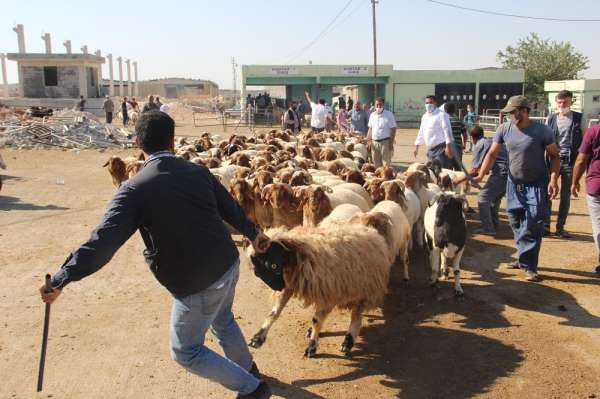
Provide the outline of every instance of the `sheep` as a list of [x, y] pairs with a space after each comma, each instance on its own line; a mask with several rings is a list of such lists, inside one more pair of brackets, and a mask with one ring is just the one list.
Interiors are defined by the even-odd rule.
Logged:
[[[448, 263], [451, 262], [453, 269], [455, 288], [455, 295], [460, 297], [464, 294], [460, 282], [460, 263], [466, 241], [466, 222], [463, 210], [464, 199], [453, 193], [444, 192], [436, 196], [425, 212], [425, 237], [430, 253], [431, 274], [430, 283], [436, 286], [438, 279], [445, 280], [448, 276]], [[440, 256], [441, 258], [441, 272], [440, 269]]]
[[409, 261], [408, 254], [412, 228], [401, 206], [394, 201], [384, 200], [371, 209], [367, 214], [373, 214], [382, 213], [388, 216], [392, 224], [391, 235], [386, 237], [393, 259], [400, 255], [404, 269], [404, 280], [409, 281], [408, 265]]
[[219, 180], [226, 189], [229, 190], [231, 180], [233, 179], [237, 171], [238, 167], [235, 165], [228, 165], [215, 168], [210, 168], [209, 171], [219, 179]]
[[381, 178], [385, 180], [392, 180], [396, 178], [396, 174], [393, 168], [389, 166], [383, 166], [378, 168], [377, 168], [374, 173], [375, 177]]
[[340, 223], [348, 222], [354, 216], [358, 214], [362, 214], [361, 209], [357, 206], [353, 204], [343, 204], [333, 209], [334, 210], [318, 224], [320, 227], [326, 227], [334, 225]]
[[373, 203], [369, 194], [360, 184], [354, 183], [343, 183], [331, 187], [332, 191], [334, 192], [342, 190], [346, 190], [351, 191], [361, 196], [365, 201], [369, 209], [373, 208]]
[[362, 173], [357, 170], [346, 170], [342, 172], [341, 176], [346, 182], [350, 182], [355, 183], [361, 185], [361, 186], [365, 184], [365, 179]]
[[[141, 153], [137, 158], [132, 156], [128, 157], [122, 158], [118, 156], [111, 156], [103, 166], [104, 167], [108, 167], [108, 171], [111, 176], [114, 186], [119, 188], [122, 183], [130, 178], [129, 172], [134, 170], [131, 167], [128, 171], [128, 165], [135, 163], [144, 159], [143, 153]], [[136, 171], [130, 176], [133, 176], [143, 165], [142, 161], [141, 166], [135, 166]]]
[[412, 227], [412, 233], [409, 242], [409, 249], [412, 249], [414, 239], [418, 247], [423, 247], [423, 219], [421, 215], [421, 202], [418, 196], [409, 188], [405, 188], [404, 183], [399, 180], [393, 180], [391, 181], [384, 181], [381, 186], [384, 192], [384, 199], [394, 201], [400, 205], [407, 218], [409, 223]]
[[288, 228], [292, 228], [302, 224], [303, 218], [303, 212], [292, 189], [288, 184], [280, 183], [272, 183], [274, 184], [269, 184], [264, 187], [261, 194], [261, 199], [271, 205], [273, 216], [272, 226], [275, 227], [283, 226]]
[[372, 201], [375, 204], [383, 200], [384, 200], [384, 192], [382, 188], [382, 184], [384, 180], [379, 178], [375, 178], [368, 181], [363, 184], [363, 188], [369, 193]]
[[[308, 358], [316, 355], [319, 337], [325, 318], [335, 308], [351, 311], [351, 320], [341, 348], [342, 352], [349, 355], [356, 340], [361, 326], [362, 313], [380, 306], [387, 291], [390, 270], [393, 260], [390, 256], [385, 239], [373, 228], [358, 224], [343, 224], [329, 227], [308, 228], [303, 226], [287, 231], [280, 229], [272, 229], [265, 232], [272, 240], [271, 248], [264, 254], [256, 254], [251, 246], [246, 249], [254, 264], [270, 264], [283, 258], [282, 264], [284, 289], [277, 296], [275, 305], [259, 330], [250, 341], [249, 345], [255, 348], [262, 346], [270, 329], [291, 297], [295, 297], [303, 301], [305, 306], [314, 306], [315, 311], [309, 331], [309, 341], [304, 354]], [[282, 254], [273, 258], [273, 254]]]
[[308, 226], [316, 226], [338, 206], [348, 203], [356, 205], [364, 212], [368, 211], [370, 208], [368, 203], [361, 195], [347, 189], [343, 189], [336, 191], [328, 187], [319, 186], [313, 185], [304, 190], [299, 206], [303, 209], [303, 220], [302, 224]]
[[251, 186], [248, 181], [242, 178], [234, 178], [231, 182], [229, 191], [232, 196], [239, 204], [244, 210], [249, 219], [258, 224], [260, 224], [256, 218], [255, 203], [255, 196]]

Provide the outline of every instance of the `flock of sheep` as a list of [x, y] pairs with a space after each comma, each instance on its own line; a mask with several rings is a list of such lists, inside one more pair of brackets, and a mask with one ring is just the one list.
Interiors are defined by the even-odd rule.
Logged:
[[[207, 167], [230, 192], [247, 214], [283, 251], [285, 260], [283, 276], [285, 287], [277, 293], [274, 308], [249, 344], [259, 348], [265, 341], [269, 330], [291, 297], [296, 297], [315, 310], [305, 355], [310, 357], [316, 354], [319, 335], [325, 319], [334, 308], [350, 310], [352, 318], [342, 346], [343, 353], [350, 353], [360, 329], [362, 313], [381, 305], [388, 286], [390, 270], [397, 257], [403, 263], [404, 279], [409, 279], [409, 249], [419, 247], [430, 251], [431, 284], [448, 277], [450, 265], [453, 269], [456, 296], [464, 294], [460, 282], [460, 260], [466, 240], [466, 224], [464, 214], [466, 183], [454, 184], [465, 179], [463, 173], [439, 168], [437, 164], [413, 164], [401, 175], [388, 166], [376, 168], [368, 162], [369, 147], [364, 138], [344, 133], [302, 133], [296, 136], [286, 132], [271, 131], [254, 137], [234, 136], [227, 140], [205, 133], [198, 139], [191, 141], [181, 137], [176, 144], [176, 156]], [[143, 157], [120, 158], [113, 155], [105, 164], [116, 186], [135, 175], [143, 165]], [[250, 257], [260, 256], [249, 246], [246, 251]]]

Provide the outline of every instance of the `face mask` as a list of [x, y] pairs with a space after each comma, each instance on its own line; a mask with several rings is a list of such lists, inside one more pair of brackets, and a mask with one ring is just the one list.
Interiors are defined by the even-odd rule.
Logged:
[[427, 104], [426, 102], [425, 107], [426, 111], [430, 113], [434, 111], [435, 109], [435, 105], [433, 104]]
[[376, 107], [376, 112], [379, 114], [381, 114], [383, 111], [384, 110], [383, 107]]
[[569, 112], [570, 111], [570, 107], [566, 107], [562, 108], [559, 108], [559, 112], [563, 114], [565, 114]]

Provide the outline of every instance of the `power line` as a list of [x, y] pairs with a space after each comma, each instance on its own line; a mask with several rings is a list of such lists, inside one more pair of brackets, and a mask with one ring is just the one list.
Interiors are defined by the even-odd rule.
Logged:
[[536, 20], [550, 21], [557, 22], [600, 22], [600, 19], [579, 19], [557, 18], [541, 17], [529, 16], [506, 13], [485, 10], [467, 7], [435, 0], [426, 0], [428, 2], [448, 7], [481, 13], [491, 15], [509, 17], [525, 19]]
[[323, 37], [332, 26], [351, 4], [355, 0], [349, 0], [345, 5], [336, 15], [322, 31], [310, 42], [305, 46], [298, 51], [299, 52], [294, 53], [289, 57], [285, 63], [288, 63], [299, 57], [301, 55], [307, 50], [314, 45], [317, 41]]

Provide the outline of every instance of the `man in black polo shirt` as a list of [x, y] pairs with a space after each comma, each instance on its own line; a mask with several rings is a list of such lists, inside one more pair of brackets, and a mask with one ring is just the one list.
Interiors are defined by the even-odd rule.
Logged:
[[[174, 297], [171, 318], [171, 349], [173, 358], [190, 372], [219, 383], [239, 393], [239, 398], [267, 398], [271, 395], [267, 384], [259, 379], [258, 369], [252, 360], [241, 331], [233, 316], [232, 310], [235, 288], [239, 275], [239, 254], [223, 221], [227, 222], [251, 240], [253, 246], [261, 253], [269, 247], [269, 239], [256, 228], [228, 192], [206, 167], [197, 165], [174, 156], [174, 121], [167, 114], [157, 111], [148, 111], [142, 115], [136, 124], [137, 140], [144, 153], [146, 161], [142, 170], [134, 177], [123, 184], [113, 198], [100, 224], [93, 232], [88, 241], [70, 255], [51, 281], [52, 292], [46, 293], [43, 286], [40, 290], [44, 302], [52, 303], [68, 283], [79, 280], [95, 272], [108, 263], [116, 251], [139, 229], [145, 244], [144, 257], [155, 277]], [[204, 336], [210, 326], [224, 350], [226, 358], [204, 346]]]

